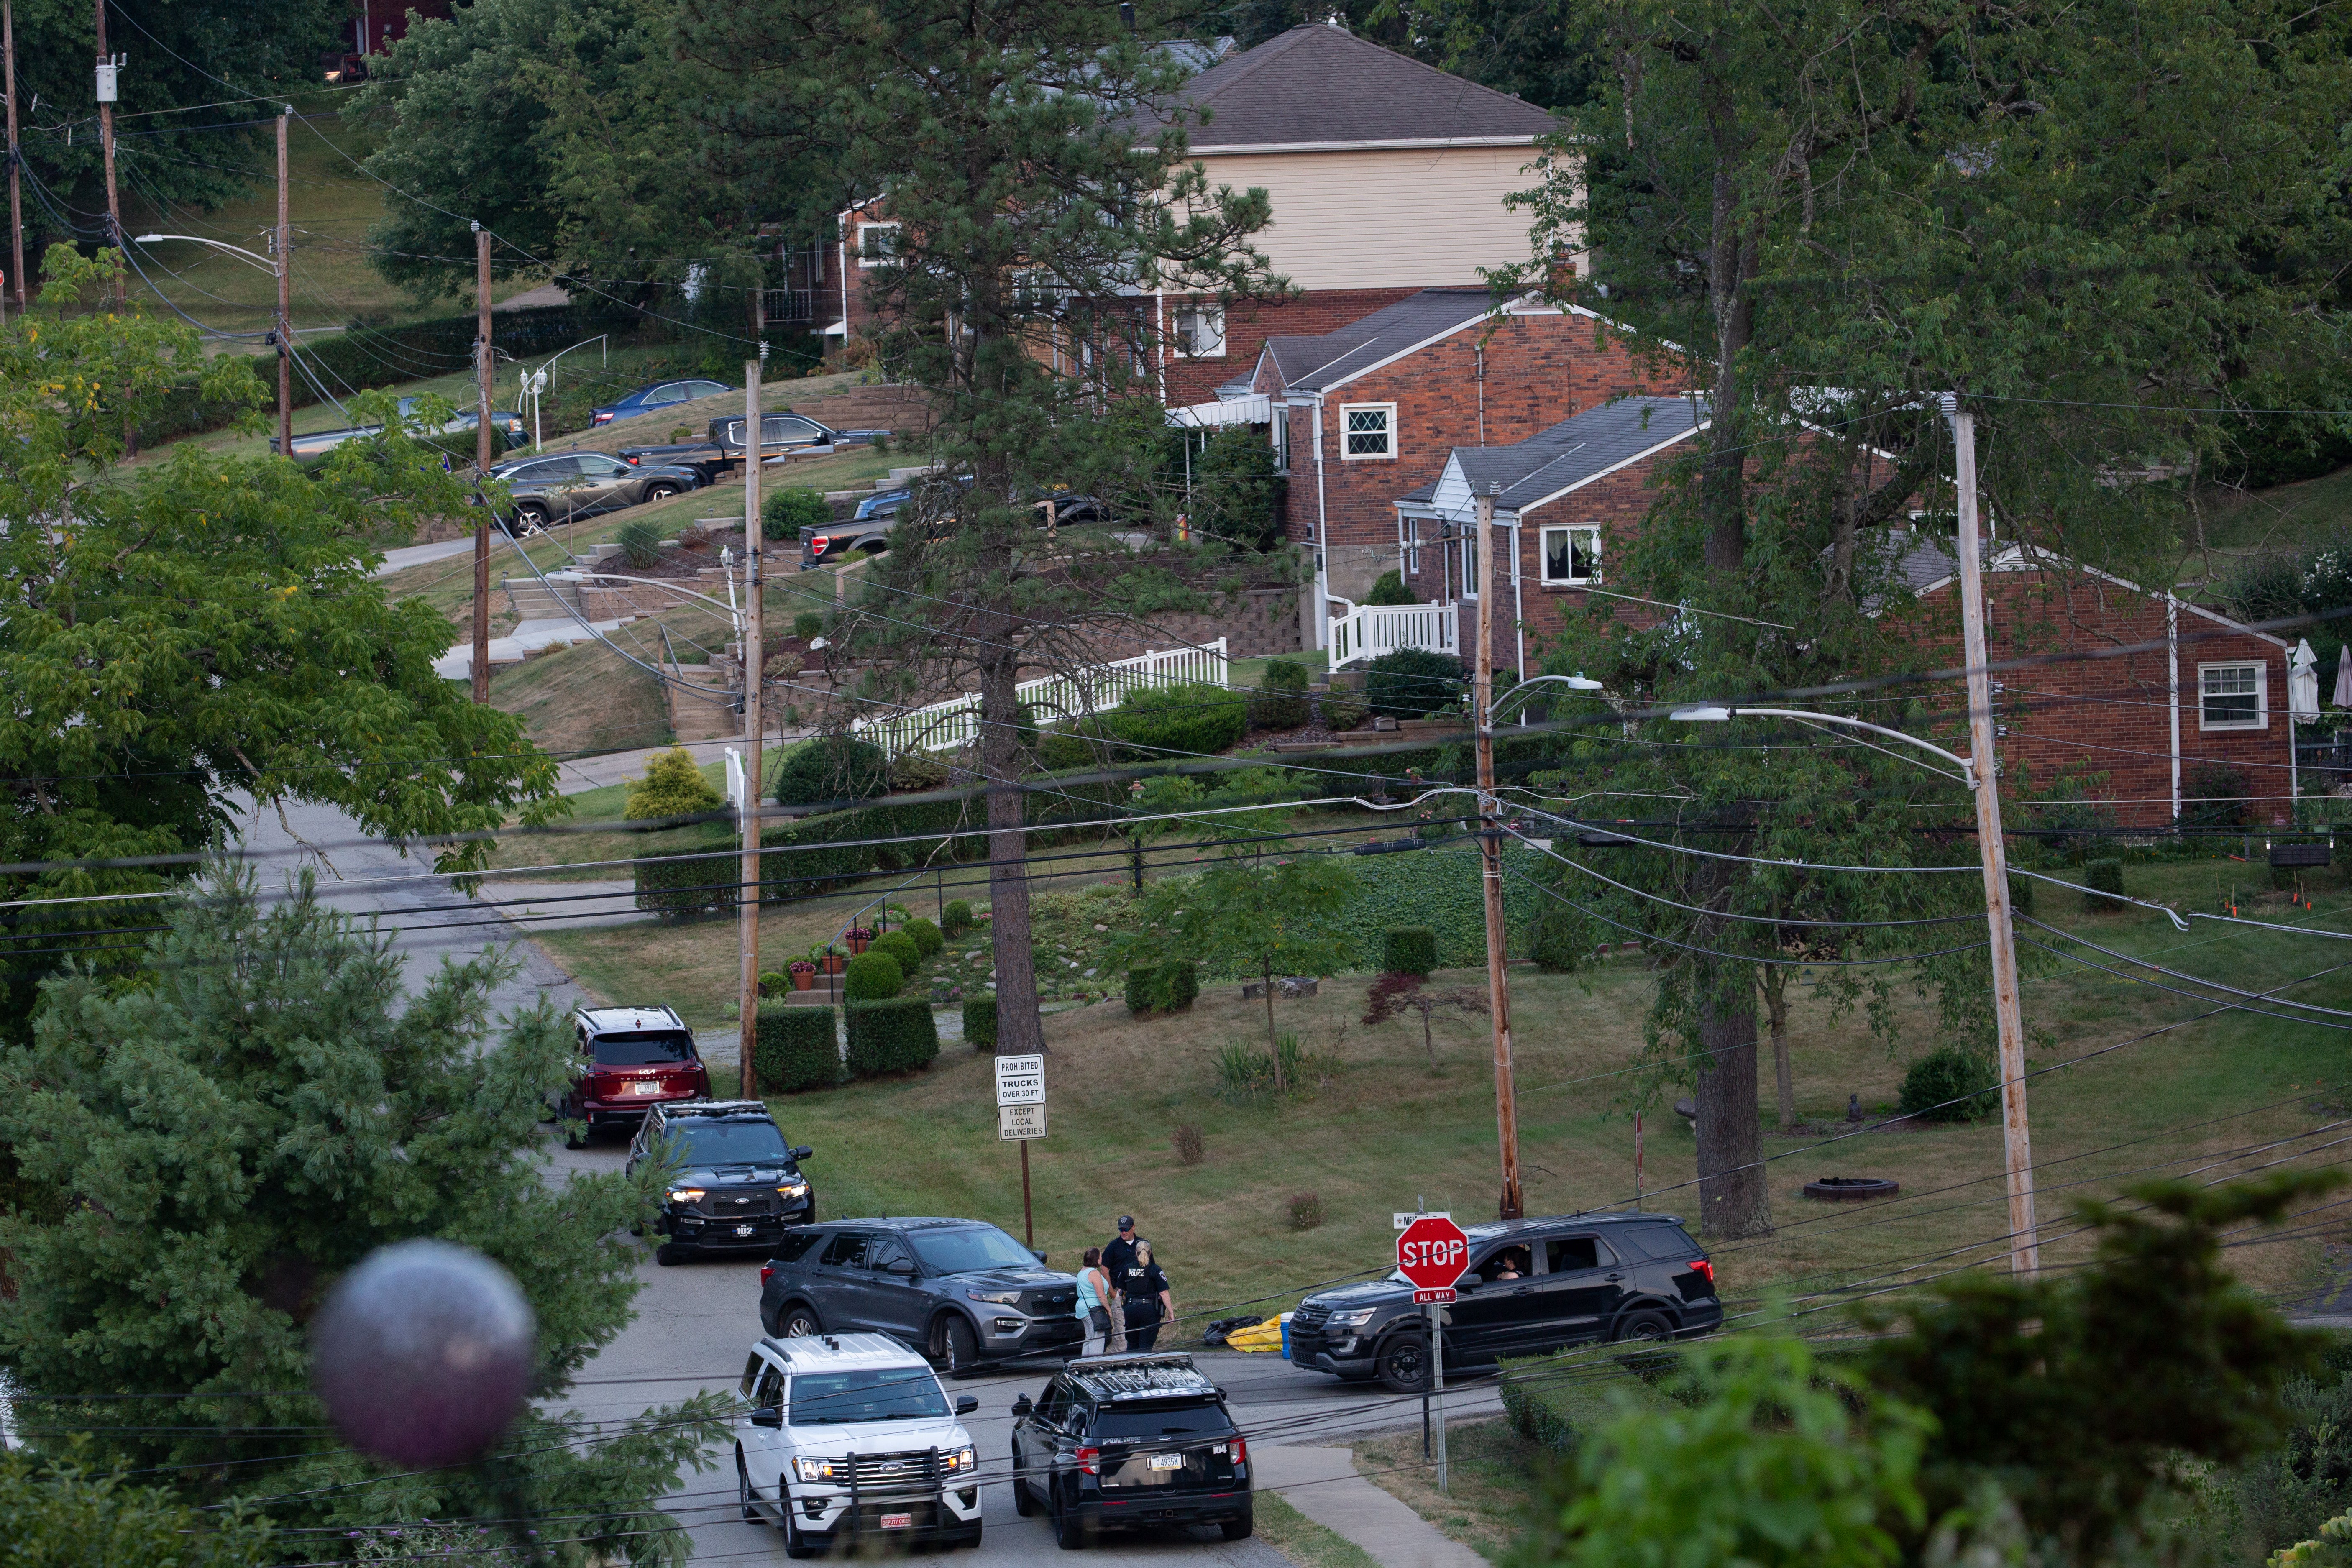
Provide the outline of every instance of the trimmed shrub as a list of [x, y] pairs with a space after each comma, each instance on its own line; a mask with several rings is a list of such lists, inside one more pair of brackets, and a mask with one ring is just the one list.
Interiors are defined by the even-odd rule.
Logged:
[[659, 560], [662, 535], [657, 526], [648, 520], [635, 519], [624, 523], [614, 536], [628, 564], [640, 570], [655, 565]]
[[854, 1002], [846, 1008], [848, 1068], [855, 1077], [923, 1069], [938, 1057], [939, 1038], [934, 1016], [927, 998], [912, 998]]
[[763, 497], [761, 508], [761, 532], [768, 541], [797, 542], [801, 527], [822, 528], [831, 522], [831, 509], [821, 492], [809, 488], [790, 488], [775, 489]]
[[900, 928], [901, 932], [912, 940], [918, 948], [919, 959], [925, 961], [943, 951], [945, 939], [938, 926], [925, 917], [915, 917], [904, 922]]
[[1999, 1108], [1999, 1075], [1993, 1059], [1986, 1054], [1954, 1045], [1944, 1045], [1914, 1061], [1906, 1069], [1898, 1096], [1898, 1109], [1903, 1114], [1931, 1121], [1969, 1121], [1995, 1113]]
[[971, 906], [966, 900], [948, 900], [942, 911], [942, 933], [948, 937], [959, 937], [972, 929], [975, 922]]
[[2099, 895], [2110, 893], [2120, 897], [2124, 892], [2123, 865], [2119, 858], [2103, 858], [2085, 862], [2083, 870], [2084, 884], [2088, 890], [2083, 896], [2085, 912], [2099, 913], [2116, 912], [2126, 906]]
[[998, 1016], [996, 997], [990, 995], [967, 999], [961, 1004], [961, 1014], [965, 1038], [975, 1051], [992, 1051], [998, 1039]]
[[1158, 965], [1129, 968], [1126, 973], [1124, 989], [1124, 1003], [1131, 1016], [1143, 1016], [1157, 1011], [1156, 1001], [1160, 986]]
[[796, 1005], [776, 1005], [760, 1007], [755, 1019], [754, 1071], [762, 1092], [791, 1092], [832, 1086], [841, 1079], [841, 1065], [834, 1007]]
[[1323, 726], [1335, 733], [1343, 733], [1356, 729], [1364, 722], [1370, 712], [1367, 704], [1355, 696], [1334, 691], [1318, 700]]
[[948, 766], [919, 752], [908, 752], [891, 761], [887, 770], [888, 783], [894, 791], [916, 792], [936, 789], [947, 785], [954, 776]]
[[805, 610], [796, 614], [793, 620], [793, 635], [803, 642], [812, 641], [823, 634], [824, 622], [822, 613], [813, 610]]
[[1400, 718], [1423, 718], [1459, 700], [1465, 689], [1464, 667], [1458, 658], [1430, 650], [1407, 648], [1376, 658], [1367, 666], [1364, 697], [1372, 711]]
[[1034, 749], [1039, 764], [1051, 773], [1107, 765], [1111, 758], [1111, 743], [1104, 730], [1101, 719], [1090, 724], [1080, 723], [1042, 731]]
[[640, 820], [689, 816], [714, 810], [721, 804], [721, 796], [708, 784], [691, 755], [681, 747], [675, 747], [648, 758], [644, 776], [627, 786], [625, 819]]
[[920, 965], [923, 955], [917, 941], [903, 931], [891, 931], [876, 937], [869, 945], [869, 951], [889, 953], [898, 963], [903, 974], [910, 974]]
[[1427, 976], [1438, 966], [1438, 948], [1434, 930], [1424, 926], [1389, 929], [1382, 932], [1381, 967], [1383, 972]]
[[1498, 1390], [1507, 1420], [1521, 1436], [1562, 1457], [1575, 1453], [1580, 1438], [1570, 1418], [1553, 1403], [1559, 1380], [1558, 1368], [1536, 1363], [1506, 1365], [1498, 1381]]
[[736, 907], [737, 876], [734, 861], [724, 859], [668, 860], [656, 858], [640, 858], [634, 861], [635, 909], [673, 918], [732, 910]]
[[1307, 695], [1308, 681], [1305, 667], [1291, 661], [1270, 661], [1260, 687], [1249, 699], [1249, 724], [1254, 728], [1273, 730], [1294, 729], [1307, 723], [1312, 716], [1312, 705]]
[[2189, 769], [2183, 778], [2181, 822], [2184, 826], [2212, 827], [2235, 827], [2244, 824], [2247, 815], [2247, 796], [2252, 793], [2242, 771], [2221, 763], [2204, 763]]
[[1135, 750], [1133, 760], [1150, 760], [1170, 753], [1217, 753], [1240, 742], [1247, 730], [1249, 700], [1245, 694], [1209, 683], [1184, 683], [1131, 690], [1104, 719], [1110, 734]]
[[1187, 1011], [1197, 997], [1200, 989], [1197, 966], [1192, 960], [1171, 960], [1160, 967], [1160, 997], [1163, 1009], [1170, 1012]]
[[1401, 571], [1392, 570], [1382, 574], [1373, 584], [1362, 603], [1370, 606], [1391, 606], [1411, 605], [1419, 603], [1404, 582]]
[[848, 959], [844, 973], [844, 997], [850, 1002], [881, 1001], [898, 997], [904, 987], [904, 972], [896, 959], [887, 952], [869, 951]]
[[758, 994], [762, 997], [782, 996], [793, 989], [791, 978], [787, 972], [761, 972], [758, 978]]
[[786, 750], [777, 769], [773, 797], [779, 805], [810, 805], [838, 800], [860, 800], [881, 795], [887, 789], [888, 762], [883, 751], [872, 743], [845, 735], [829, 735], [803, 742]]

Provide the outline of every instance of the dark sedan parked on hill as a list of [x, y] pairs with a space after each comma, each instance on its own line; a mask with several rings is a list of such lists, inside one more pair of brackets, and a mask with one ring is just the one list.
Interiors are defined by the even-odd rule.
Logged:
[[493, 468], [488, 476], [509, 485], [512, 498], [511, 522], [517, 532], [532, 533], [554, 523], [674, 496], [698, 488], [703, 481], [693, 468], [649, 465], [633, 466], [603, 452], [578, 451], [540, 456]]

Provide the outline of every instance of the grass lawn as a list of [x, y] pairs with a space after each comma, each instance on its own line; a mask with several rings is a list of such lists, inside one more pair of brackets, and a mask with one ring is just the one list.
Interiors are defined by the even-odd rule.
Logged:
[[1253, 1501], [1255, 1536], [1302, 1568], [1378, 1568], [1377, 1560], [1349, 1541], [1303, 1515], [1278, 1492], [1258, 1491]]
[[[1039, 1245], [1061, 1258], [1100, 1239], [1121, 1208], [1142, 1214], [1188, 1315], [1245, 1300], [1288, 1306], [1306, 1284], [1381, 1267], [1391, 1247], [1388, 1215], [1421, 1200], [1469, 1217], [1490, 1211], [1496, 1182], [1492, 1083], [1484, 1019], [1440, 1016], [1433, 1063], [1413, 1021], [1374, 1028], [1360, 1023], [1367, 975], [1328, 979], [1320, 996], [1276, 1005], [1315, 1058], [1309, 1083], [1287, 1102], [1234, 1100], [1222, 1092], [1217, 1052], [1229, 1040], [1264, 1044], [1264, 1005], [1215, 983], [1182, 1017], [1132, 1019], [1115, 998], [1050, 1013], [1053, 1137], [1034, 1150]], [[2344, 1115], [2344, 1052], [2333, 1030], [2228, 1013], [2097, 1056], [2089, 1054], [2205, 1007], [2071, 964], [2025, 985], [2040, 1075], [2031, 1088], [2046, 1263], [2083, 1257], [2086, 1240], [2067, 1216], [2075, 1197], [2108, 1192], [2130, 1172], [2209, 1170], [2202, 1179], [2284, 1156], [2246, 1151]], [[1728, 1295], [1749, 1300], [1778, 1288], [1818, 1306], [2002, 1254], [2001, 1131], [1992, 1123], [1868, 1131], [1818, 1148], [1831, 1131], [1766, 1135], [1776, 1231], [1712, 1246]], [[1529, 1212], [1552, 1214], [1630, 1201], [1649, 971], [1630, 955], [1572, 977], [1513, 968], [1517, 1077]], [[996, 1137], [986, 1061], [957, 1047], [921, 1075], [785, 1098], [777, 1108], [793, 1138], [814, 1143], [826, 1214], [953, 1212], [1018, 1222], [1018, 1166]], [[704, 1026], [723, 1022], [735, 975], [733, 923], [544, 933], [540, 939], [589, 990], [608, 1001], [668, 1001]], [[1892, 1110], [1906, 1062], [1937, 1043], [1933, 1015], [1898, 996], [1899, 1041], [1892, 1051], [1852, 1016], [1838, 1019], [1801, 983], [1791, 1007], [1797, 1088], [1803, 1117], [1834, 1129], [1851, 1094], [1874, 1111]], [[2259, 991], [2339, 962], [2317, 942], [2200, 924], [2185, 937], [2154, 914], [2082, 915], [2044, 888], [2041, 918], [2119, 949]], [[1646, 1204], [1667, 1212], [1693, 1213], [1693, 1141], [1655, 1100], [1645, 1115]], [[870, 891], [776, 909], [761, 927], [774, 965], [833, 932]], [[2252, 884], [2260, 869], [2225, 862], [2129, 867], [2131, 890], [2205, 908], [2216, 878]], [[2261, 1289], [2283, 1290], [2319, 1277], [2319, 1239], [2237, 1249], [2232, 1263]], [[1894, 1176], [1905, 1195], [1861, 1209], [1811, 1204], [1798, 1189], [1821, 1174]], [[1180, 1123], [1201, 1131], [1208, 1154], [1193, 1168], [1176, 1163], [1169, 1140]], [[1313, 1191], [1328, 1219], [1308, 1232], [1290, 1229], [1289, 1197]], [[2330, 973], [2285, 994], [2336, 1006], [2352, 988]], [[2352, 900], [2333, 887], [2303, 922], [2326, 926], [2352, 910]], [[1478, 973], [1460, 970], [1436, 983], [1475, 987]], [[919, 888], [905, 901], [931, 913]]]
[[[2352, 524], [2352, 467], [2316, 479], [2239, 495], [2225, 492], [2204, 500], [2205, 540], [2215, 549], [2235, 554], [2268, 552], [2305, 544]], [[2193, 521], [2184, 517], [2180, 528], [2184, 542], [2194, 542]]]
[[1354, 1444], [1353, 1450], [1358, 1473], [1406, 1503], [1445, 1534], [1496, 1562], [1501, 1562], [1526, 1534], [1538, 1504], [1535, 1487], [1558, 1461], [1557, 1457], [1521, 1436], [1507, 1422], [1500, 1419], [1447, 1426], [1448, 1488], [1440, 1490], [1433, 1464], [1423, 1458], [1422, 1435], [1418, 1428]]
[[672, 734], [663, 694], [656, 679], [599, 642], [583, 641], [569, 648], [540, 654], [520, 664], [493, 672], [489, 694], [490, 705], [523, 718], [530, 740], [543, 749], [560, 754], [594, 753], [667, 743]]

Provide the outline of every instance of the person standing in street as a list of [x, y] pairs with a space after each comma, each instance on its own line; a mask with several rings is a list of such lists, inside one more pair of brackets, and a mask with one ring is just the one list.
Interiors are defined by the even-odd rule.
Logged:
[[1114, 1321], [1120, 1323], [1125, 1350], [1149, 1349], [1149, 1342], [1137, 1342], [1134, 1331], [1157, 1321], [1156, 1315], [1148, 1310], [1145, 1285], [1138, 1260], [1138, 1251], [1148, 1245], [1137, 1235], [1135, 1219], [1130, 1214], [1118, 1216], [1117, 1237], [1102, 1249], [1102, 1264], [1115, 1293], [1110, 1305]]
[[1101, 1249], [1101, 1262], [1116, 1290], [1124, 1293], [1128, 1279], [1128, 1272], [1135, 1267], [1135, 1252], [1139, 1239], [1136, 1233], [1136, 1223], [1132, 1215], [1121, 1215], [1117, 1223], [1117, 1237]]
[[1172, 1289], [1165, 1274], [1153, 1260], [1149, 1242], [1138, 1240], [1135, 1249], [1136, 1264], [1129, 1273], [1129, 1288], [1125, 1297], [1125, 1314], [1129, 1348], [1138, 1351], [1153, 1350], [1159, 1331], [1174, 1324]]
[[1123, 1314], [1107, 1272], [1101, 1268], [1101, 1249], [1089, 1247], [1084, 1255], [1083, 1267], [1077, 1279], [1076, 1314], [1085, 1327], [1081, 1355], [1093, 1356], [1125, 1350]]

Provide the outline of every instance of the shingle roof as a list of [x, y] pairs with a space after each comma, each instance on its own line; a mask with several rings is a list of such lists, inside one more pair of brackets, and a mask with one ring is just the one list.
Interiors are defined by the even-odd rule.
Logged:
[[1536, 138], [1555, 129], [1549, 111], [1508, 95], [1444, 72], [1330, 25], [1317, 23], [1294, 26], [1256, 47], [1228, 58], [1188, 82], [1179, 96], [1195, 112], [1187, 128], [1189, 145], [1197, 152], [1244, 146]]
[[1276, 372], [1287, 390], [1322, 391], [1410, 346], [1480, 320], [1495, 308], [1492, 293], [1483, 289], [1428, 289], [1371, 313], [1335, 331], [1318, 335], [1276, 335], [1265, 340]]
[[1498, 447], [1456, 447], [1452, 455], [1475, 496], [1494, 486], [1497, 509], [1517, 511], [1590, 479], [1663, 443], [1693, 433], [1705, 411], [1689, 398], [1635, 397], [1604, 405], [1562, 421], [1519, 443]]

